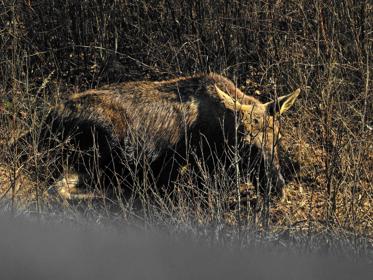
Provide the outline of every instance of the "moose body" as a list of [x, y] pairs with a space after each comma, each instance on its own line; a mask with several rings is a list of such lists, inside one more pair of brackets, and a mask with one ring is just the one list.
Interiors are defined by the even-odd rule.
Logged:
[[[201, 169], [201, 160], [209, 173], [215, 171], [217, 166], [229, 168], [235, 165], [251, 174], [250, 178], [261, 178], [255, 181], [263, 186], [270, 185], [279, 190], [285, 183], [280, 171], [277, 145], [280, 135], [277, 121], [273, 115], [274, 111], [286, 111], [293, 103], [300, 90], [281, 98], [277, 103], [264, 104], [254, 98], [244, 94], [229, 80], [219, 74], [203, 74], [158, 82], [148, 81], [119, 83], [71, 95], [68, 100], [54, 108], [47, 117], [41, 137], [41, 146], [55, 146], [62, 142], [71, 144], [59, 158], [66, 158], [65, 164], [83, 176], [91, 175], [90, 170], [98, 170], [111, 179], [121, 174], [123, 188], [128, 188], [136, 177], [143, 177], [145, 169], [150, 173], [151, 181], [162, 186], [171, 186], [177, 179], [181, 169], [187, 166], [195, 170]], [[218, 161], [224, 164], [217, 165]]]

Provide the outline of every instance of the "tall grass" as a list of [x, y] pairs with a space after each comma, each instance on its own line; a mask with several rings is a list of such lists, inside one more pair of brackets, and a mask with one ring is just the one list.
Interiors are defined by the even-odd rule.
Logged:
[[[298, 229], [306, 230], [310, 241], [313, 231], [327, 228], [332, 233], [343, 231], [347, 235], [373, 237], [373, 225], [371, 208], [373, 199], [373, 100], [372, 85], [373, 5], [368, 1], [307, 1], [210, 1], [168, 1], [124, 1], [114, 0], [54, 1], [46, 0], [32, 1], [0, 0], [0, 122], [2, 155], [12, 162], [0, 183], [14, 203], [17, 192], [26, 185], [31, 186], [32, 199], [38, 213], [43, 211], [44, 195], [48, 188], [43, 182], [42, 174], [32, 174], [34, 183], [20, 183], [18, 158], [24, 151], [9, 153], [6, 145], [25, 131], [34, 130], [42, 124], [45, 108], [64, 98], [69, 93], [113, 82], [149, 79], [158, 80], [201, 72], [219, 72], [229, 77], [250, 94], [257, 90], [263, 93], [257, 97], [266, 101], [300, 86], [303, 90], [302, 97], [294, 111], [282, 121], [284, 138], [284, 168], [292, 177], [281, 201], [270, 202], [268, 222], [273, 232], [292, 233]], [[147, 216], [170, 217], [181, 227], [208, 220], [237, 222], [237, 215], [231, 215], [226, 206], [227, 195], [214, 192], [210, 207], [200, 207], [201, 201], [189, 199], [183, 188], [178, 188], [179, 205], [173, 205], [173, 201], [162, 197], [159, 210], [147, 208]], [[263, 209], [251, 200], [243, 218], [250, 227], [261, 228], [257, 216]], [[37, 150], [37, 132], [28, 151], [34, 166], [40, 165], [41, 156]], [[124, 215], [128, 209], [128, 205], [122, 207]], [[196, 215], [190, 220], [190, 209]], [[53, 160], [45, 164], [53, 167]]]

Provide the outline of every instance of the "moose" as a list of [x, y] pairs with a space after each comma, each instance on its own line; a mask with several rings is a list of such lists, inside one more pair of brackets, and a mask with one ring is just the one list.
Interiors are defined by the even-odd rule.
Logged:
[[[39, 147], [48, 148], [59, 146], [63, 143], [69, 145], [55, 157], [62, 160], [60, 164], [56, 164], [56, 178], [61, 177], [62, 169], [67, 167], [79, 176], [76, 185], [93, 176], [92, 169], [113, 181], [120, 173], [122, 189], [131, 188], [135, 178], [143, 177], [147, 170], [152, 182], [162, 187], [171, 187], [185, 168], [191, 168], [197, 171], [201, 169], [201, 158], [205, 163], [207, 172], [212, 171], [217, 161], [223, 162], [220, 168], [232, 166], [247, 170], [253, 175], [249, 178], [263, 189], [281, 190], [285, 183], [281, 173], [278, 151], [280, 136], [278, 117], [291, 107], [300, 93], [299, 89], [272, 102], [263, 103], [251, 96], [246, 95], [230, 80], [218, 74], [211, 73], [160, 81], [128, 82], [113, 84], [71, 95], [67, 100], [51, 109], [40, 135]], [[67, 196], [72, 197], [72, 193]]]

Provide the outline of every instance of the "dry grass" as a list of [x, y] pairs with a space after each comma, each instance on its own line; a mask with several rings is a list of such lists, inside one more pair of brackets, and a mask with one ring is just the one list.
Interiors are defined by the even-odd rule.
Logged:
[[[142, 194], [142, 210], [135, 209], [133, 202], [125, 201], [114, 209], [124, 221], [133, 215], [147, 223], [167, 223], [199, 233], [200, 225], [223, 225], [239, 235], [242, 228], [267, 231], [284, 236], [302, 234], [316, 237], [325, 232], [353, 238], [366, 238], [372, 244], [373, 232], [373, 96], [372, 89], [373, 7], [370, 1], [337, 1], [330, 5], [324, 1], [253, 1], [249, 4], [244, 1], [233, 1], [229, 6], [220, 1], [174, 1], [173, 5], [157, 1], [115, 1], [111, 4], [100, 1], [74, 1], [54, 2], [46, 1], [0, 1], [0, 136], [1, 160], [7, 157], [10, 163], [0, 165], [0, 204], [12, 209], [28, 209], [37, 212], [55, 211], [55, 205], [62, 203], [55, 195], [52, 187], [39, 180], [42, 174], [32, 174], [31, 169], [17, 163], [18, 154], [10, 153], [7, 144], [24, 132], [39, 127], [47, 107], [71, 93], [111, 82], [148, 79], [159, 80], [180, 75], [214, 71], [226, 75], [251, 94], [257, 89], [263, 94], [257, 95], [263, 102], [297, 87], [302, 87], [302, 95], [291, 114], [282, 120], [284, 160], [283, 166], [288, 176], [288, 183], [281, 198], [272, 200], [269, 206], [269, 229], [263, 223], [264, 208], [259, 196], [248, 186], [249, 197], [239, 216], [229, 189], [218, 193], [212, 187], [207, 198], [199, 195], [192, 196], [179, 185], [175, 192], [179, 200], [173, 201], [168, 197], [155, 197], [155, 203], [150, 203], [147, 196]], [[29, 165], [37, 165], [38, 153], [31, 148]], [[193, 185], [184, 184], [187, 190]]]

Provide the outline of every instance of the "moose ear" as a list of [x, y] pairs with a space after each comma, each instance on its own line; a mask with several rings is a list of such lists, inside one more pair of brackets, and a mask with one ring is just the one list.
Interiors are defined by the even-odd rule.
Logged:
[[269, 102], [265, 104], [264, 104], [268, 113], [272, 115], [276, 113], [282, 114], [291, 108], [297, 98], [301, 92], [299, 88], [298, 89], [291, 93], [287, 95], [279, 97], [277, 100]]
[[236, 101], [229, 95], [223, 91], [222, 91], [216, 84], [215, 87], [217, 94], [219, 98], [224, 104], [226, 108], [233, 110], [239, 106], [242, 105], [237, 101]]
[[215, 88], [218, 96], [220, 100], [224, 103], [225, 107], [231, 110], [242, 110], [240, 111], [248, 110], [252, 107], [250, 106], [241, 104], [239, 101], [235, 100], [229, 95], [223, 91], [216, 85], [215, 84]]

